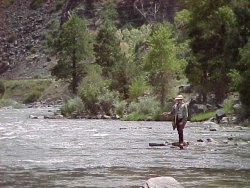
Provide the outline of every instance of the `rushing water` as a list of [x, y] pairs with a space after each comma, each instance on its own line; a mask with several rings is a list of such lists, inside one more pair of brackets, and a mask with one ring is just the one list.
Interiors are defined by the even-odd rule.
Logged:
[[[190, 143], [189, 147], [183, 151], [169, 145], [161, 147], [150, 147], [148, 143], [176, 142], [178, 137], [177, 132], [173, 131], [169, 122], [129, 122], [109, 120], [68, 120], [30, 119], [28, 115], [42, 115], [49, 114], [48, 109], [23, 109], [19, 110], [9, 109], [0, 109], [0, 187], [47, 187], [70, 187], [103, 188], [114, 187], [125, 188], [140, 187], [148, 178], [159, 176], [172, 176], [186, 187], [210, 188], [215, 187], [227, 187], [243, 188], [250, 187], [250, 129], [237, 127], [222, 127], [217, 131], [210, 131], [201, 123], [188, 123], [185, 129], [185, 140]], [[205, 142], [196, 142], [202, 138]], [[206, 142], [209, 138], [213, 142]]]

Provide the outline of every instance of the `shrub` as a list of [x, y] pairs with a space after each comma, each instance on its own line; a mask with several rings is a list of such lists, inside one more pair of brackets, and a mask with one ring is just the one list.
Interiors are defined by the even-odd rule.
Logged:
[[60, 109], [63, 115], [67, 117], [71, 117], [75, 115], [80, 115], [84, 113], [85, 109], [84, 105], [82, 101], [79, 97], [78, 97], [71, 99], [67, 101], [67, 102], [62, 105]]
[[98, 96], [99, 105], [102, 112], [103, 112], [107, 115], [112, 115], [114, 113], [114, 109], [116, 101], [118, 100], [118, 96], [119, 96], [118, 92], [110, 91], [107, 89], [103, 91], [102, 91], [101, 95]]
[[37, 49], [33, 47], [30, 49], [30, 51], [32, 54], [36, 54], [37, 53]]
[[149, 87], [146, 82], [144, 78], [143, 77], [139, 77], [137, 80], [133, 81], [131, 85], [129, 87], [129, 98], [132, 100], [136, 100], [140, 97], [144, 95], [149, 89]]
[[115, 113], [120, 116], [123, 117], [124, 113], [125, 115], [126, 110], [127, 102], [124, 100], [120, 101], [116, 101], [115, 105], [114, 103], [115, 107]]
[[1, 99], [4, 94], [5, 92], [5, 86], [3, 81], [1, 79], [0, 82], [0, 97]]
[[[153, 116], [159, 113], [160, 111], [160, 104], [156, 99], [155, 97], [148, 96], [146, 97], [140, 97], [138, 101], [139, 102], [133, 102], [129, 105], [128, 110], [129, 115], [128, 118], [134, 117], [142, 117]], [[141, 120], [139, 119], [133, 119], [136, 120]], [[131, 118], [130, 120], [132, 120]], [[135, 115], [136, 113], [136, 116]]]
[[128, 112], [129, 113], [136, 111], [141, 113], [144, 114], [155, 114], [159, 112], [160, 108], [160, 104], [156, 99], [155, 97], [148, 96], [146, 97], [139, 97], [139, 101], [137, 102], [133, 102], [129, 105]]
[[25, 105], [26, 104], [31, 103], [36, 101], [40, 98], [41, 94], [41, 91], [39, 89], [35, 88], [36, 89], [32, 89], [30, 93], [28, 95], [24, 100]]
[[100, 91], [98, 87], [93, 86], [89, 86], [82, 89], [80, 96], [85, 106], [87, 111], [91, 114], [95, 114], [96, 116], [100, 110], [98, 102], [98, 97], [100, 93]]
[[228, 97], [228, 98], [224, 100], [223, 105], [223, 109], [225, 112], [230, 114], [233, 113], [233, 103], [234, 101], [233, 96], [232, 96]]
[[100, 66], [98, 65], [94, 65], [87, 67], [87, 69], [88, 75], [82, 80], [78, 89], [80, 92], [80, 97], [82, 100], [86, 108], [86, 110], [89, 114], [93, 114], [95, 115], [99, 113], [101, 109], [100, 108], [99, 97], [105, 93], [106, 92], [109, 85], [109, 81], [103, 79], [101, 75], [102, 70]]

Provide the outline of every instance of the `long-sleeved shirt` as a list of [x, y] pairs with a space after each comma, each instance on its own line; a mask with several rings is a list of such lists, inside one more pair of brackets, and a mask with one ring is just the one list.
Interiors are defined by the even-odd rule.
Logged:
[[188, 112], [187, 105], [185, 103], [181, 103], [181, 104], [176, 103], [173, 107], [171, 111], [171, 114], [175, 115], [176, 119], [180, 119], [188, 121], [187, 120], [188, 116]]

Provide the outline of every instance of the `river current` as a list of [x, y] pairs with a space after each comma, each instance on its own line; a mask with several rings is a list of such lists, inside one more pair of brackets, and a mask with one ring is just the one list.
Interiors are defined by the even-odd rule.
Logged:
[[[170, 122], [137, 122], [113, 120], [74, 120], [64, 119], [56, 120], [39, 118], [43, 115], [52, 114], [54, 109], [42, 108], [38, 109], [0, 109], [0, 187], [36, 188], [41, 187], [51, 188], [58, 187], [111, 188], [127, 188], [140, 187], [149, 178], [161, 176], [172, 176], [185, 187], [204, 188], [218, 187], [223, 188], [245, 188], [250, 187], [250, 128], [234, 126], [221, 126], [215, 131], [210, 131], [208, 127], [202, 123], [188, 123], [184, 131], [184, 138], [190, 145], [184, 150], [172, 147], [170, 143], [179, 141], [177, 131], [173, 131]], [[167, 143], [166, 146], [151, 147], [148, 143]], [[39, 119], [30, 119], [29, 115], [36, 115]]]

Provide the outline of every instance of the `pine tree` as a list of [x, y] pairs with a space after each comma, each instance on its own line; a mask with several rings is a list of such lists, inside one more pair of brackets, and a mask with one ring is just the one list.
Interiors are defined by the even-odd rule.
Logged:
[[69, 82], [72, 89], [72, 94], [77, 94], [77, 88], [79, 84], [81, 77], [85, 75], [84, 66], [84, 62], [88, 60], [93, 56], [93, 47], [90, 34], [88, 33], [85, 21], [77, 16], [74, 12], [69, 20], [62, 25], [62, 29], [58, 40], [57, 53], [59, 59], [58, 60], [57, 64], [53, 67], [51, 71], [52, 75], [67, 82]]

